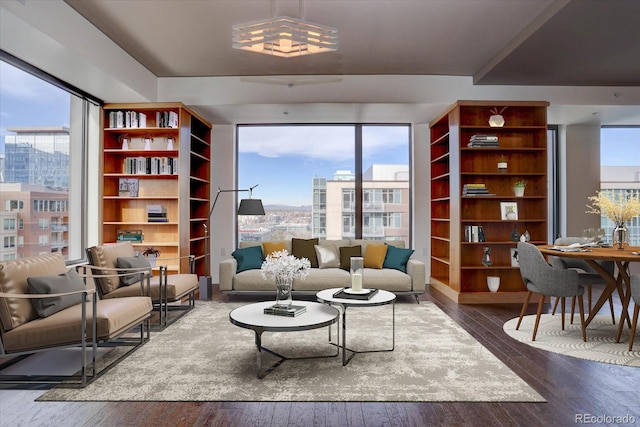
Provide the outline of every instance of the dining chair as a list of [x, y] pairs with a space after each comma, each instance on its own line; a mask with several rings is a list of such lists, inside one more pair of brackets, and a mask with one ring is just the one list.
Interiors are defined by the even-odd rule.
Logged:
[[631, 297], [634, 302], [634, 311], [631, 326], [630, 336], [629, 341], [629, 351], [632, 351], [634, 340], [638, 319], [640, 312], [640, 275], [633, 275], [630, 277], [631, 281]]
[[[592, 308], [592, 290], [593, 286], [606, 286], [606, 282], [602, 276], [585, 260], [556, 256], [551, 256], [549, 259], [552, 266], [557, 269], [572, 269], [579, 273], [580, 282], [587, 290], [587, 306], [590, 313]], [[559, 237], [554, 242], [555, 245], [569, 245], [577, 243], [582, 244], [591, 242], [591, 240], [581, 237]], [[612, 275], [616, 264], [612, 261], [595, 261]], [[615, 324], [615, 315], [613, 302], [613, 298], [609, 296], [609, 303], [613, 324]], [[571, 323], [573, 323], [573, 319], [575, 308], [575, 297], [573, 297], [571, 303]], [[552, 314], [555, 314], [559, 300], [560, 299], [556, 299], [553, 307]]]
[[562, 326], [563, 331], [565, 327], [565, 297], [578, 297], [582, 337], [586, 343], [586, 332], [583, 301], [584, 287], [580, 284], [580, 280], [577, 272], [570, 269], [554, 269], [545, 259], [541, 252], [534, 245], [527, 242], [518, 242], [518, 254], [521, 276], [527, 288], [528, 292], [515, 329], [519, 329], [533, 292], [539, 294], [538, 304], [535, 324], [531, 341], [535, 341], [545, 299], [547, 297], [561, 298]]

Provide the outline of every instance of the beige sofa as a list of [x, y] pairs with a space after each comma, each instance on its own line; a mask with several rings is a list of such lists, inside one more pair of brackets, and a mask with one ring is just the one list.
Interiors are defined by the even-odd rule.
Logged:
[[[425, 264], [418, 260], [410, 258], [406, 264], [406, 273], [393, 268], [365, 268], [363, 274], [363, 288], [371, 288], [383, 289], [399, 294], [418, 295], [424, 293], [426, 280]], [[219, 266], [219, 284], [221, 292], [228, 294], [275, 293], [276, 287], [273, 279], [263, 279], [259, 268], [237, 272], [238, 263], [234, 257], [222, 261]], [[350, 287], [351, 279], [349, 271], [339, 268], [310, 268], [309, 275], [303, 280], [296, 278], [293, 283], [293, 294], [301, 295], [306, 294], [311, 295], [322, 289], [342, 287]], [[405, 242], [400, 240], [392, 241], [351, 239], [353, 240], [319, 240], [319, 246], [333, 245], [338, 248], [345, 247], [361, 246], [361, 251], [364, 256], [367, 246], [372, 243], [379, 244], [386, 243], [398, 248], [405, 248]], [[260, 245], [264, 242], [240, 242], [239, 248], [245, 248]], [[284, 242], [287, 250], [292, 254], [292, 244], [290, 240]]]
[[[19, 383], [24, 382], [49, 383], [65, 380], [65, 385], [77, 385], [84, 386], [109, 368], [105, 367], [97, 373], [95, 366], [97, 347], [103, 343], [107, 346], [122, 345], [131, 349], [114, 361], [109, 367], [149, 340], [149, 323], [152, 307], [151, 299], [145, 295], [118, 299], [98, 300], [93, 286], [87, 286], [82, 271], [69, 270], [60, 254], [56, 253], [0, 262], [0, 362], [3, 366], [12, 363], [29, 354], [64, 347], [80, 347], [85, 357], [80, 373], [66, 378], [47, 378], [43, 376], [34, 377], [27, 375], [19, 377], [0, 375], [0, 383]], [[136, 331], [134, 335], [124, 333]]]

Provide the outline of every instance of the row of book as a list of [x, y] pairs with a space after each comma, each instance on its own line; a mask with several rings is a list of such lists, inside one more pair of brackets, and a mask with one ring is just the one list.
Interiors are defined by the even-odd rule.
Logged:
[[[147, 128], [147, 117], [145, 113], [134, 111], [111, 111], [109, 114], [109, 128]], [[178, 128], [178, 116], [177, 112], [171, 111], [156, 111], [156, 127], [163, 128]]]
[[473, 225], [466, 225], [465, 228], [465, 242], [486, 242], [486, 237], [484, 231], [483, 226]]
[[487, 188], [485, 184], [481, 183], [474, 183], [472, 184], [464, 184], [463, 189], [462, 196], [470, 196], [491, 195], [495, 195], [490, 193]]
[[166, 208], [161, 205], [147, 205], [147, 222], [168, 222], [167, 213]]
[[476, 147], [499, 147], [498, 140], [498, 135], [476, 134], [471, 137], [467, 147], [473, 148]]
[[117, 241], [128, 241], [136, 243], [142, 243], [144, 238], [142, 230], [129, 230], [117, 229]]
[[177, 157], [147, 157], [142, 156], [138, 157], [125, 157], [123, 164], [123, 173], [130, 174], [170, 174], [174, 175], [178, 174], [178, 168], [179, 162]]

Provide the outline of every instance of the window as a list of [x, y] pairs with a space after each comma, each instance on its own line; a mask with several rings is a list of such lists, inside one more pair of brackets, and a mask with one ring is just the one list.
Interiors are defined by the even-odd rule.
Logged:
[[14, 248], [16, 245], [16, 240], [15, 236], [5, 236], [3, 240], [4, 241], [3, 246], [5, 248]]
[[[614, 127], [601, 127], [601, 190], [615, 194], [623, 194], [640, 196], [640, 152], [638, 148], [640, 144], [640, 126], [618, 126]], [[635, 217], [626, 224], [629, 231], [630, 246], [640, 246], [640, 217]], [[605, 241], [611, 242], [613, 229], [615, 224], [606, 217], [601, 217], [601, 227], [605, 229]]]
[[13, 219], [4, 219], [3, 224], [3, 230], [7, 231], [10, 230], [16, 230], [16, 220], [12, 218]]
[[[17, 230], [19, 245], [17, 258], [58, 251], [68, 260], [78, 260], [84, 258], [84, 243], [86, 223], [84, 205], [85, 195], [84, 180], [80, 178], [85, 170], [85, 149], [89, 135], [89, 116], [97, 117], [100, 101], [67, 84], [0, 50], [0, 96], [3, 113], [0, 117], [0, 157], [4, 158], [3, 181], [0, 179], [0, 205], [6, 211], [17, 212]], [[58, 238], [56, 247], [50, 246], [51, 236], [41, 234], [44, 230], [48, 230], [53, 212], [60, 218], [57, 224], [66, 228]]]
[[[410, 245], [410, 132], [410, 125], [383, 125], [353, 124], [346, 125], [241, 125], [237, 127], [238, 161], [238, 188], [247, 188], [260, 184], [254, 194], [262, 199], [266, 213], [265, 217], [238, 217], [238, 240], [268, 240], [317, 237], [324, 239], [402, 239]], [[257, 237], [256, 230], [261, 230]]]

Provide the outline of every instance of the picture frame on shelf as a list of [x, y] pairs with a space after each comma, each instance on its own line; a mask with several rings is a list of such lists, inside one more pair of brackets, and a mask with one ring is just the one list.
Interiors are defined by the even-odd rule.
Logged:
[[500, 202], [500, 206], [501, 218], [503, 220], [518, 220], [518, 207], [516, 202]]
[[511, 266], [514, 267], [519, 267], [519, 261], [517, 248], [510, 248], [510, 254]]

